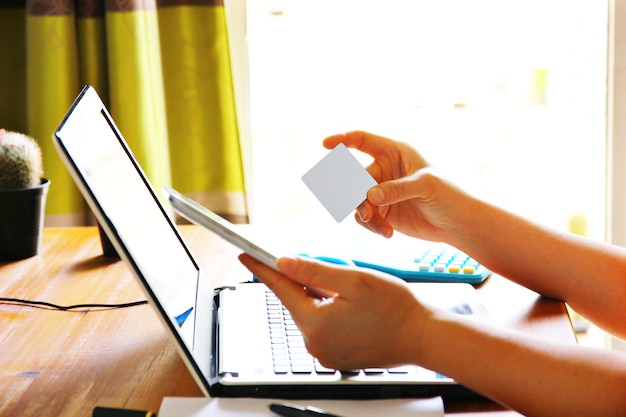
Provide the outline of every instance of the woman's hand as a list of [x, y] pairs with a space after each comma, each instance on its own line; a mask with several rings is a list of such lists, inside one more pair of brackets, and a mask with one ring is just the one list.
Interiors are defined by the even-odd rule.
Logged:
[[[282, 275], [245, 254], [241, 254], [240, 261], [272, 290], [281, 300], [302, 332], [308, 351], [325, 366], [336, 369], [357, 369], [367, 367], [386, 367], [414, 362], [424, 321], [429, 315], [429, 310], [417, 301], [404, 281], [382, 273], [345, 266], [333, 265], [307, 258], [280, 258], [277, 263]], [[313, 295], [324, 294], [324, 298]]]
[[368, 154], [375, 159], [366, 169], [379, 184], [369, 190], [366, 201], [357, 209], [356, 221], [376, 233], [389, 237], [393, 234], [393, 229], [411, 236], [436, 241], [446, 241], [448, 236], [468, 213], [463, 207], [464, 201], [467, 197], [463, 192], [439, 176], [424, 158], [414, 149], [407, 144], [361, 131], [356, 131], [327, 137], [322, 144], [330, 150], [340, 143]]

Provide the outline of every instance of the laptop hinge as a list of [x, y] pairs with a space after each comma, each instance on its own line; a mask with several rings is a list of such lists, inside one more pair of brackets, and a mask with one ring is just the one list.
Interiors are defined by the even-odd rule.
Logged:
[[225, 352], [222, 345], [225, 339], [222, 325], [224, 322], [223, 315], [224, 309], [220, 308], [221, 304], [221, 297], [225, 295], [226, 291], [235, 291], [237, 287], [231, 286], [222, 286], [224, 287], [219, 287], [214, 290], [214, 301], [217, 314], [216, 315], [216, 322], [214, 327], [215, 331], [215, 346], [217, 370], [217, 375], [222, 376], [230, 375], [237, 376], [238, 372], [225, 369], [225, 358], [219, 354]]

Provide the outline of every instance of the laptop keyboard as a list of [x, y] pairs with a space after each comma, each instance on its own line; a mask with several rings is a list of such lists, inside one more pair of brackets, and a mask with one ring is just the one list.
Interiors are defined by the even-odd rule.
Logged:
[[[266, 290], [266, 300], [272, 350], [273, 369], [275, 374], [317, 374], [324, 375], [335, 374], [337, 370], [324, 367], [318, 360], [308, 353], [304, 342], [303, 337], [288, 311], [272, 291]], [[372, 368], [352, 370], [342, 370], [341, 373], [345, 375], [358, 375], [362, 373], [368, 375], [401, 374], [408, 374], [411, 367], [406, 366], [386, 369], [382, 368]]]

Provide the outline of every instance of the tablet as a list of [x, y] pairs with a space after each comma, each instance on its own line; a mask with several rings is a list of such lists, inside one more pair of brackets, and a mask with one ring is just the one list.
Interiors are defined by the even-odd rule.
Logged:
[[241, 235], [235, 230], [232, 223], [205, 207], [186, 197], [177, 191], [169, 187], [163, 187], [163, 193], [176, 212], [191, 222], [204, 227], [217, 234], [225, 240], [236, 246], [252, 257], [275, 270], [278, 270], [276, 264], [277, 258], [257, 245]]

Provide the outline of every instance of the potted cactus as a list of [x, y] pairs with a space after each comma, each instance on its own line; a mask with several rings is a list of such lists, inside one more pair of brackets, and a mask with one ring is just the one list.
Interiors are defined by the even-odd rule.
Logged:
[[23, 259], [38, 254], [45, 210], [45, 204], [50, 181], [42, 177], [43, 172], [41, 151], [35, 140], [23, 134], [0, 129], [0, 261]]

